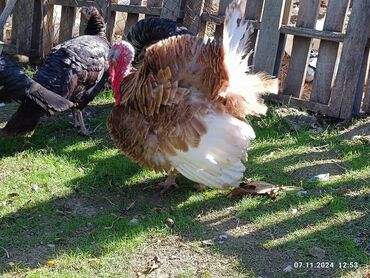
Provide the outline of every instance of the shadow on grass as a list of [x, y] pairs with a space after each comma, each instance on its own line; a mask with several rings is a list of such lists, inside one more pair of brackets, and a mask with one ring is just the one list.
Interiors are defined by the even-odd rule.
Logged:
[[[102, 256], [109, 251], [109, 244], [124, 239], [129, 242], [155, 229], [165, 229], [165, 220], [169, 217], [175, 219], [175, 227], [172, 232], [179, 235], [187, 242], [196, 242], [212, 238], [227, 231], [229, 237], [225, 245], [210, 247], [210, 252], [218, 252], [223, 255], [237, 258], [242, 268], [267, 277], [281, 277], [283, 268], [298, 261], [307, 262], [327, 261], [336, 263], [335, 269], [314, 269], [306, 268], [298, 269], [293, 273], [305, 277], [314, 275], [322, 277], [331, 277], [337, 271], [339, 262], [355, 261], [365, 265], [369, 259], [355, 245], [352, 239], [366, 227], [370, 227], [367, 204], [358, 203], [355, 197], [341, 195], [335, 190], [348, 182], [336, 182], [329, 188], [319, 187], [314, 191], [306, 198], [300, 198], [294, 194], [284, 193], [275, 200], [259, 197], [254, 199], [248, 198], [243, 200], [226, 198], [224, 194], [215, 194], [207, 198], [202, 197], [204, 193], [194, 192], [191, 188], [192, 183], [183, 178], [178, 181], [180, 188], [161, 197], [157, 191], [143, 189], [148, 185], [156, 183], [157, 179], [146, 179], [144, 183], [127, 185], [126, 181], [141, 173], [143, 169], [119, 154], [102, 159], [93, 159], [95, 153], [112, 145], [104, 129], [96, 135], [100, 138], [93, 145], [82, 150], [74, 150], [73, 145], [84, 140], [89, 143], [89, 138], [76, 137], [73, 129], [67, 129], [67, 120], [55, 123], [44, 124], [31, 139], [0, 139], [0, 157], [7, 157], [23, 151], [38, 151], [50, 148], [54, 154], [76, 161], [82, 166], [93, 165], [92, 170], [81, 177], [68, 182], [67, 186], [73, 188], [73, 192], [65, 196], [39, 203], [6, 216], [0, 220], [0, 234], [1, 246], [9, 252], [10, 258], [3, 257], [0, 261], [0, 273], [6, 273], [12, 270], [8, 262], [16, 263], [19, 268], [36, 268], [59, 254], [80, 252], [90, 254], [92, 258]], [[263, 180], [277, 183], [296, 184], [304, 175], [296, 179], [289, 169], [301, 162], [315, 162], [318, 157], [310, 153], [296, 155], [292, 154], [278, 159], [260, 162], [253, 159], [280, 148], [307, 146], [311, 146], [312, 140], [307, 139], [293, 144], [275, 144], [253, 148], [249, 154], [251, 160], [247, 166], [247, 176], [257, 176]], [[320, 158], [326, 161], [338, 158], [336, 152], [337, 144], [332, 145], [319, 153]], [[308, 256], [308, 249], [315, 246], [323, 248], [328, 252], [324, 259], [317, 259]], [[107, 113], [92, 120], [92, 124], [104, 123]], [[360, 188], [364, 186], [361, 180], [354, 179], [350, 181], [354, 188]], [[302, 166], [299, 171], [317, 166], [318, 173], [326, 168], [321, 164], [312, 166]], [[359, 170], [367, 166], [355, 161], [347, 161]], [[305, 208], [297, 215], [288, 215], [292, 208]], [[266, 222], [260, 220], [281, 212], [281, 216]], [[129, 221], [133, 218], [141, 219], [138, 226], [130, 226]], [[310, 209], [310, 203], [321, 202], [318, 208]], [[308, 189], [316, 189], [313, 185], [303, 182], [303, 186]], [[312, 145], [322, 145], [326, 142], [317, 141]], [[45, 134], [54, 134], [46, 139]], [[363, 146], [352, 146], [360, 150]], [[276, 134], [278, 140], [283, 134]], [[352, 210], [354, 217], [348, 216]], [[335, 170], [330, 174], [339, 174]]]

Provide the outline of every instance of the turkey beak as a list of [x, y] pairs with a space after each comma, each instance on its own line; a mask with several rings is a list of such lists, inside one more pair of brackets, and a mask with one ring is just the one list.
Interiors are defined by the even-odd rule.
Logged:
[[109, 58], [111, 66], [113, 66], [115, 68], [117, 64], [118, 54], [116, 50], [111, 50], [111, 54], [110, 52]]
[[114, 68], [115, 68], [117, 64], [116, 60], [113, 56], [112, 53], [109, 58], [110, 66]]

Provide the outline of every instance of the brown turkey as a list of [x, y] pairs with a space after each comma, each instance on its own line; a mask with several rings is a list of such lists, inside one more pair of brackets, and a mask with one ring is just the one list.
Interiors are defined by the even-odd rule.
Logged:
[[277, 80], [263, 74], [246, 74], [247, 68], [245, 53], [251, 31], [243, 17], [246, 0], [232, 2], [227, 10], [224, 25], [223, 41], [206, 41], [190, 35], [177, 36], [162, 40], [146, 49], [142, 64], [137, 70], [129, 66], [134, 57], [134, 49], [129, 43], [125, 42], [113, 46], [111, 52], [111, 72], [112, 86], [115, 97], [115, 105], [108, 121], [108, 128], [113, 141], [127, 156], [148, 168], [169, 173], [169, 177], [161, 186], [165, 190], [174, 185], [177, 171], [192, 181], [213, 188], [239, 187], [245, 170], [246, 151], [255, 135], [253, 129], [245, 119], [247, 115], [265, 114], [267, 109], [260, 96], [267, 92], [277, 93], [278, 84]]

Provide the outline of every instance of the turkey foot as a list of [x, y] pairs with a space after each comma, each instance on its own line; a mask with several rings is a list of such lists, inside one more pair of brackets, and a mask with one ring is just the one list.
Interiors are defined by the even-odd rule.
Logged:
[[164, 182], [161, 182], [155, 185], [152, 185], [145, 188], [145, 189], [150, 188], [161, 189], [160, 194], [164, 194], [166, 192], [172, 187], [178, 187], [175, 180], [176, 180], [177, 173], [173, 171], [171, 172], [170, 172], [168, 176]]
[[172, 187], [173, 187], [177, 188], [178, 186], [176, 183], [176, 176], [177, 176], [176, 172], [170, 172], [168, 176], [164, 182], [161, 182], [155, 186], [156, 188], [161, 189], [161, 190], [160, 194], [164, 194], [166, 192]]

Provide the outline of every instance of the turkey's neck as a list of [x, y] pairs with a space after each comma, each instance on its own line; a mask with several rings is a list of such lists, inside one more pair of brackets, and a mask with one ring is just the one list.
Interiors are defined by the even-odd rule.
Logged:
[[118, 63], [116, 67], [111, 67], [110, 71], [112, 84], [112, 88], [114, 93], [115, 103], [116, 106], [120, 104], [121, 100], [121, 96], [120, 87], [121, 83], [123, 82], [128, 70], [129, 70], [129, 66], [128, 64]]
[[93, 16], [88, 22], [84, 34], [87, 35], [105, 35], [105, 26], [104, 19], [100, 16]]

